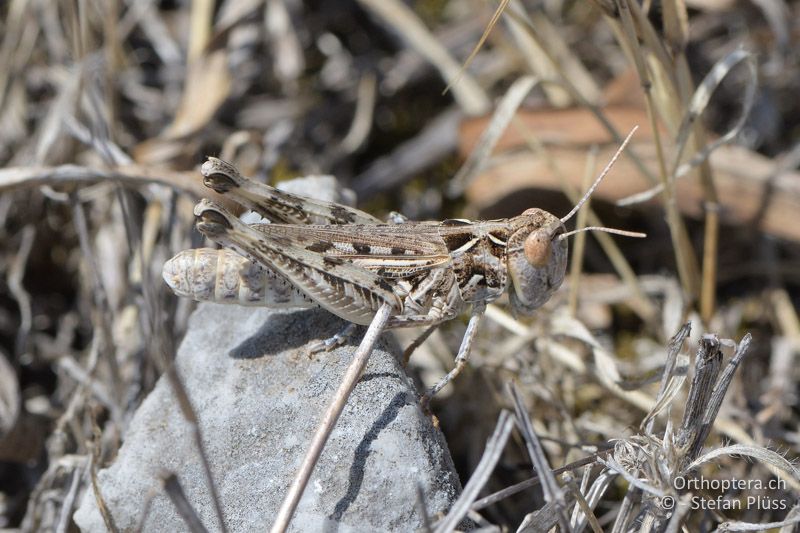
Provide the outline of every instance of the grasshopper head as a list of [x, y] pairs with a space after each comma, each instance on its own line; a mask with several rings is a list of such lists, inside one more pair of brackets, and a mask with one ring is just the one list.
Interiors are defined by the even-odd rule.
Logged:
[[560, 219], [549, 213], [540, 209], [529, 209], [517, 218], [521, 222], [508, 241], [507, 266], [512, 281], [509, 293], [513, 312], [517, 314], [528, 315], [548, 301], [553, 292], [561, 285], [565, 275], [568, 251], [566, 240], [556, 238], [566, 230]]

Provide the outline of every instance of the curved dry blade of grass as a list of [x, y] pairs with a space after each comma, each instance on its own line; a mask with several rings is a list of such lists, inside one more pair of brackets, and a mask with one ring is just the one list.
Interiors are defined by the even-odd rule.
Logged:
[[780, 522], [760, 523], [756, 523], [736, 521], [729, 521], [721, 523], [718, 527], [716, 531], [720, 532], [731, 531], [753, 531], [760, 532], [777, 528], [782, 528], [780, 533], [790, 533], [796, 531], [796, 527], [800, 522], [800, 505], [795, 505], [789, 512], [786, 519]]
[[350, 154], [354, 153], [361, 148], [366, 141], [373, 123], [373, 119], [377, 94], [377, 85], [376, 76], [371, 73], [365, 73], [359, 82], [356, 103], [356, 107], [350, 127], [347, 133], [338, 146], [339, 150], [346, 154]]
[[565, 312], [559, 312], [553, 317], [550, 335], [555, 336], [563, 335], [581, 341], [591, 348], [595, 361], [595, 368], [597, 375], [605, 386], [622, 394], [630, 394], [622, 389], [621, 384], [623, 380], [615, 357], [605, 349], [580, 320], [574, 318]]
[[460, 195], [469, 184], [472, 179], [483, 169], [498, 141], [509, 125], [523, 100], [539, 81], [534, 76], [524, 76], [517, 79], [509, 88], [493, 114], [489, 123], [477, 142], [475, 147], [454, 177], [450, 181], [447, 192], [448, 196], [453, 197]]
[[[713, 151], [734, 139], [741, 131], [748, 117], [754, 103], [758, 76], [754, 57], [750, 53], [743, 50], [735, 50], [716, 63], [695, 92], [684, 116], [676, 144], [678, 151], [673, 166], [672, 179], [678, 179], [687, 175], [691, 170], [707, 160]], [[750, 75], [745, 90], [741, 113], [732, 127], [723, 136], [708, 144], [690, 158], [688, 163], [679, 164], [694, 124], [706, 109], [712, 95], [734, 67], [743, 62], [747, 67]], [[650, 189], [621, 199], [614, 203], [619, 206], [630, 206], [646, 202], [654, 198], [664, 190], [664, 185], [660, 184]]]
[[[573, 529], [582, 529], [586, 524], [581, 524], [580, 528], [573, 527], [577, 519], [585, 519], [592, 529], [593, 533], [602, 533], [603, 531], [595, 515], [591, 506], [584, 496], [583, 492], [570, 473], [564, 473], [561, 477], [568, 491], [568, 495], [575, 499], [573, 519], [569, 526]], [[563, 526], [561, 530], [567, 530]]]
[[33, 316], [30, 293], [25, 288], [23, 281], [29, 256], [36, 236], [36, 228], [32, 225], [26, 225], [21, 232], [21, 242], [8, 270], [7, 279], [8, 287], [19, 308], [20, 320], [15, 341], [16, 356], [22, 355], [27, 348], [27, 340], [32, 326]]
[[599, 462], [613, 472], [621, 476], [633, 487], [645, 493], [647, 493], [657, 497], [663, 497], [667, 495], [665, 491], [646, 482], [627, 470], [618, 462], [612, 458], [600, 459]]
[[380, 18], [390, 29], [398, 34], [416, 51], [437, 68], [445, 80], [453, 80], [459, 77], [459, 82], [452, 86], [453, 96], [467, 115], [479, 115], [488, 111], [491, 106], [490, 101], [486, 93], [472, 77], [464, 73], [459, 76], [460, 66], [411, 9], [403, 3], [397, 0], [359, 0], [360, 4]]
[[654, 421], [656, 416], [669, 406], [681, 389], [686, 379], [686, 375], [678, 376], [675, 375], [680, 351], [681, 350], [685, 340], [689, 335], [691, 331], [691, 322], [687, 322], [679, 330], [669, 342], [667, 353], [667, 358], [662, 375], [662, 379], [656, 399], [656, 403], [647, 415], [640, 425], [645, 434], [651, 434]]
[[[741, 131], [750, 115], [755, 100], [758, 76], [755, 58], [751, 53], [743, 50], [736, 50], [717, 62], [694, 93], [683, 120], [676, 143], [678, 150], [675, 160], [673, 178], [687, 173], [693, 168], [706, 161], [710, 154], [719, 147], [733, 140]], [[744, 91], [741, 113], [732, 127], [718, 139], [710, 143], [696, 153], [689, 162], [678, 166], [687, 139], [696, 121], [706, 109], [710, 101], [712, 95], [731, 71], [742, 62], [747, 68], [748, 76]]]
[[462, 64], [456, 76], [450, 81], [449, 81], [442, 94], [446, 94], [452, 87], [458, 83], [465, 72], [487, 40], [490, 34], [496, 25], [510, 0], [501, 0], [498, 6], [487, 25], [483, 33], [471, 52]]
[[[568, 301], [568, 307], [571, 315], [576, 317], [578, 305], [578, 294], [581, 274], [583, 265], [586, 241], [587, 236], [585, 232], [579, 232], [576, 236], [574, 241], [572, 253], [570, 259], [570, 278]], [[586, 190], [589, 187], [591, 178], [594, 174], [597, 160], [597, 146], [594, 145], [587, 156], [586, 169], [583, 179], [582, 185], [582, 189]], [[587, 219], [591, 202], [591, 198], [587, 198], [583, 209], [578, 212], [575, 224], [576, 232], [587, 226]]]
[[562, 530], [567, 531], [569, 522], [565, 513], [566, 504], [563, 492], [553, 474], [540, 441], [534, 431], [530, 417], [525, 408], [521, 396], [512, 383], [508, 383], [508, 391], [514, 404], [517, 424], [522, 434], [535, 472], [539, 472], [542, 483], [543, 494], [546, 502], [555, 502]]
[[631, 11], [634, 8], [629, 0], [615, 0], [619, 11], [622, 28], [620, 43], [626, 47], [632, 59], [644, 91], [647, 114], [653, 134], [653, 140], [656, 151], [659, 173], [659, 180], [663, 187], [662, 194], [662, 204], [665, 211], [680, 281], [685, 293], [693, 300], [700, 292], [700, 277], [698, 263], [686, 227], [676, 205], [674, 185], [669, 179], [663, 145], [657, 122], [658, 110], [652, 92], [652, 77], [647, 67], [646, 52], [641, 45]]
[[[783, 56], [790, 52], [792, 44], [792, 34], [791, 25], [794, 20], [790, 8], [784, 0], [754, 0], [753, 4], [762, 11], [764, 17], [768, 23], [773, 34], [776, 48], [773, 52]], [[784, 57], [774, 58], [782, 65]]]
[[737, 444], [717, 448], [709, 451], [699, 457], [687, 466], [685, 470], [688, 472], [697, 468], [706, 463], [709, 463], [722, 456], [743, 456], [752, 458], [773, 468], [787, 473], [797, 480], [800, 480], [800, 472], [795, 465], [780, 454], [776, 452], [763, 447]]
[[655, 418], [669, 406], [681, 390], [686, 380], [686, 376], [671, 376], [668, 380], [665, 387], [661, 390], [657, 398], [656, 402], [641, 423], [639, 428], [651, 428]]
[[[494, 504], [502, 500], [529, 488], [539, 485], [541, 481], [538, 475], [510, 486], [477, 500], [472, 504], [471, 509], [477, 511]], [[594, 454], [561, 467], [552, 470], [553, 475], [558, 475], [565, 472], [576, 470], [585, 466], [595, 463], [599, 454]], [[608, 453], [612, 450], [607, 450], [599, 453]]]
[[494, 432], [487, 442], [484, 452], [476, 468], [461, 494], [444, 519], [436, 525], [435, 533], [448, 533], [453, 530], [469, 511], [479, 492], [483, 487], [491, 474], [504, 448], [514, 424], [514, 417], [509, 411], [503, 410], [500, 414]]

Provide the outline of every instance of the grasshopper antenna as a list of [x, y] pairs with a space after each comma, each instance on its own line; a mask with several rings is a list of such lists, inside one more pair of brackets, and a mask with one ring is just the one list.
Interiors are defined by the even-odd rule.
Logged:
[[591, 226], [559, 234], [556, 238], [556, 240], [562, 240], [570, 236], [586, 231], [598, 231], [635, 238], [644, 238], [648, 236], [645, 233], [629, 231], [611, 228], [595, 226]]
[[598, 177], [587, 191], [582, 198], [566, 216], [560, 219], [563, 224], [567, 221], [581, 208], [613, 166], [627, 145], [638, 128], [638, 126], [635, 126], [625, 139], [619, 148]]

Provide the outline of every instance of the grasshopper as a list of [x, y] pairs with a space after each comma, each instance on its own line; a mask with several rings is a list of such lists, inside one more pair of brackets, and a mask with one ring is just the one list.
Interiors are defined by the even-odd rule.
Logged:
[[[534, 207], [513, 218], [485, 221], [454, 219], [437, 222], [384, 223], [369, 214], [345, 205], [302, 197], [244, 178], [232, 165], [211, 156], [200, 168], [206, 186], [264, 217], [272, 223], [247, 224], [210, 200], [202, 200], [194, 209], [197, 230], [228, 249], [203, 249], [182, 251], [164, 265], [163, 278], [176, 294], [201, 300], [276, 307], [322, 307], [353, 324], [368, 325], [379, 308], [386, 302], [393, 310], [386, 327], [429, 326], [422, 340], [437, 326], [471, 307], [471, 316], [453, 369], [425, 395], [429, 399], [464, 368], [484, 307], [507, 291], [515, 315], [529, 315], [548, 301], [564, 280], [568, 256], [565, 222], [582, 206], [629, 141], [630, 135], [583, 198], [568, 215], [562, 218]], [[644, 235], [605, 228], [588, 228], [632, 236]]]

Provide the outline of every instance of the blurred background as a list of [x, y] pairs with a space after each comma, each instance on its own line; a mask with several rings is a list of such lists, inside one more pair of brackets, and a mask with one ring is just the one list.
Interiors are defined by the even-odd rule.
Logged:
[[[797, 407], [800, 263], [800, 2], [779, 0], [553, 0], [504, 2], [427, 0], [298, 1], [8, 0], [0, 3], [0, 405], [0, 527], [68, 528], [75, 501], [89, 487], [84, 472], [112, 461], [134, 411], [168, 364], [194, 304], [171, 295], [161, 280], [161, 265], [177, 251], [203, 244], [193, 225], [192, 207], [206, 192], [197, 168], [211, 154], [235, 164], [243, 174], [270, 184], [309, 174], [331, 174], [356, 193], [359, 207], [381, 218], [395, 210], [414, 220], [510, 218], [533, 206], [564, 216], [636, 125], [633, 141], [571, 226], [601, 225], [648, 233], [646, 240], [587, 233], [572, 238], [570, 275], [558, 294], [534, 318], [515, 320], [502, 299], [483, 325], [470, 368], [433, 403], [463, 482], [469, 479], [502, 407], [510, 406], [503, 384], [516, 381], [554, 468], [575, 459], [574, 451], [634, 433], [647, 412], [627, 394], [634, 389], [655, 398], [669, 340], [689, 320], [693, 330], [682, 353], [692, 355], [703, 332], [735, 340], [750, 332], [754, 338], [721, 412], [738, 432], [714, 430], [708, 444], [728, 442], [738, 433], [794, 459], [800, 446]], [[449, 369], [466, 323], [462, 318], [436, 332], [412, 359], [412, 373], [427, 385]], [[542, 494], [531, 490], [480, 511], [492, 523], [515, 529]], [[520, 439], [502, 458], [488, 487], [494, 491], [530, 476], [530, 462]], [[610, 524], [627, 488], [623, 481], [600, 502], [595, 514]], [[725, 474], [768, 479], [770, 471], [754, 462], [729, 460]], [[787, 511], [750, 511], [731, 516], [757, 522], [781, 521]], [[728, 517], [702, 512], [689, 518], [692, 527], [711, 527]], [[421, 332], [398, 332], [405, 345]]]

